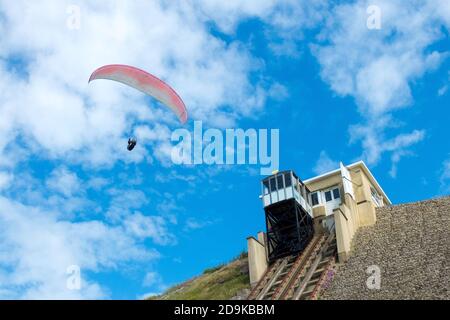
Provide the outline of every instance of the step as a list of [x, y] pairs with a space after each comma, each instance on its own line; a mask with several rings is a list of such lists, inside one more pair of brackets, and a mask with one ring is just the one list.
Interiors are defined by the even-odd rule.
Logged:
[[302, 282], [300, 282], [294, 286], [292, 291], [295, 292], [296, 292], [300, 285], [298, 285]]
[[326, 269], [324, 268], [318, 268], [320, 269], [316, 269], [313, 274], [317, 274], [320, 273], [320, 274]]
[[315, 286], [313, 285], [311, 286], [310, 286], [302, 293], [302, 297], [304, 295], [310, 295], [314, 290]]
[[319, 279], [322, 274], [323, 273], [313, 273], [313, 274], [310, 279], [310, 281], [314, 280]]
[[282, 272], [279, 274], [279, 276], [283, 276], [287, 274], [289, 271], [290, 270], [286, 270]]
[[289, 259], [288, 261], [287, 259], [287, 264], [290, 265], [294, 263], [295, 261], [295, 259]]
[[272, 290], [273, 288], [273, 291], [277, 291], [276, 290], [280, 285], [281, 282], [277, 284], [274, 283], [271, 287], [270, 289]]
[[300, 300], [309, 300], [310, 298], [310, 294], [305, 294], [307, 293], [303, 294], [302, 294], [299, 299]]
[[329, 261], [329, 259], [324, 259], [326, 260], [321, 260], [323, 261], [319, 262], [318, 266], [323, 266], [323, 265], [328, 263]]
[[283, 279], [279, 279], [281, 280], [276, 280], [278, 281], [274, 282], [273, 286], [276, 286], [282, 283], [283, 281]]
[[315, 285], [309, 285], [309, 283], [306, 289], [305, 289], [301, 295], [300, 294], [299, 300], [305, 300], [305, 299], [310, 297], [310, 296], [313, 292], [315, 288]]
[[304, 279], [304, 275], [302, 276], [296, 280], [296, 287], [298, 287], [298, 284], [302, 283]]

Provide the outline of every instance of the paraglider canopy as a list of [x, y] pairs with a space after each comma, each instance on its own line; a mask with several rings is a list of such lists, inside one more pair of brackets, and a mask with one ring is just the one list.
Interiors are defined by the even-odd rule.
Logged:
[[178, 94], [167, 84], [161, 80], [149, 73], [140, 69], [131, 66], [123, 65], [106, 65], [96, 70], [90, 77], [89, 82], [99, 79], [105, 79], [119, 82], [134, 88], [153, 97], [171, 109], [177, 116], [183, 125], [187, 120], [187, 111], [184, 103]]
[[128, 151], [132, 151], [135, 147], [137, 143], [137, 142], [136, 138], [129, 138], [128, 141], [128, 145], [127, 147]]

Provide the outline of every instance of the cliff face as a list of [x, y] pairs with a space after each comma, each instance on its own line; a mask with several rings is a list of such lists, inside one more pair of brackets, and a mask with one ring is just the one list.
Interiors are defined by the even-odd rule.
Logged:
[[[332, 283], [321, 298], [326, 299], [450, 299], [450, 196], [426, 201], [381, 208], [377, 210], [377, 223], [373, 226], [360, 229], [353, 239], [352, 252], [349, 260], [340, 266]], [[369, 289], [366, 283], [371, 275], [367, 269], [376, 270], [378, 266], [380, 273], [380, 285], [378, 290], [373, 282], [369, 281], [369, 286], [375, 289]]]

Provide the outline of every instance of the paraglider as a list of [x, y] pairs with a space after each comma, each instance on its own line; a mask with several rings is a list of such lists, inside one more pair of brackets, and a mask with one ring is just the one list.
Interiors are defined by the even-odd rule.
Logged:
[[128, 145], [127, 147], [128, 151], [132, 151], [135, 147], [137, 143], [137, 142], [136, 138], [129, 138], [128, 141]]
[[177, 93], [167, 84], [161, 80], [149, 73], [140, 69], [131, 66], [123, 65], [106, 65], [94, 71], [89, 80], [89, 84], [92, 80], [103, 79], [119, 82], [129, 86], [151, 96], [171, 109], [177, 116], [183, 125], [187, 120], [187, 112], [185, 104]]

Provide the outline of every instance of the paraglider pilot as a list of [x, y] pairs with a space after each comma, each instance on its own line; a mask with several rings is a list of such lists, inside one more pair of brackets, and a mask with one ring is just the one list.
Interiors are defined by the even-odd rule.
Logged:
[[128, 144], [127, 149], [130, 151], [132, 151], [136, 145], [137, 144], [137, 140], [134, 138], [129, 138], [128, 140]]

